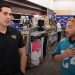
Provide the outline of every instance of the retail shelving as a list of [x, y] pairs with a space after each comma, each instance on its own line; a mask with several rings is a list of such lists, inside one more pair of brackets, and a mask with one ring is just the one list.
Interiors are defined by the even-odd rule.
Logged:
[[[29, 27], [29, 23], [31, 22], [28, 22], [30, 18], [28, 17], [31, 15], [24, 15], [20, 13], [13, 13], [13, 16], [12, 21], [15, 23], [19, 22], [17, 23], [19, 24], [23, 24], [23, 29], [21, 29], [21, 33], [23, 36], [24, 41], [25, 45], [26, 53], [28, 57], [29, 67], [31, 68], [33, 66], [39, 65], [42, 60], [44, 56], [44, 49], [46, 52], [45, 48], [46, 48], [44, 44], [46, 44], [45, 41], [46, 43], [46, 38], [47, 40], [47, 46], [51, 45], [54, 41], [56, 41], [57, 36], [56, 35], [57, 33], [55, 31], [55, 27], [53, 27], [51, 26], [50, 30], [50, 34], [48, 35], [48, 39], [46, 36], [46, 31], [38, 31], [38, 26], [37, 25], [33, 25], [33, 27]], [[34, 41], [35, 43], [36, 41], [41, 43], [40, 50], [40, 54], [39, 56], [37, 52], [37, 54], [39, 57], [39, 63], [36, 64], [34, 63], [35, 61], [33, 63], [32, 60], [33, 59], [32, 56], [33, 52], [32, 49], [33, 45], [32, 47]], [[36, 61], [37, 62], [37, 59]]]
[[15, 23], [20, 23], [21, 22], [21, 18], [22, 14], [20, 13], [12, 13], [12, 21]]
[[[25, 39], [24, 40], [26, 44], [25, 49], [26, 47], [26, 53], [28, 56], [28, 60], [29, 64], [28, 62], [30, 68], [33, 68], [31, 67], [39, 65], [43, 58], [43, 47], [44, 39], [44, 35], [42, 34], [45, 34], [45, 31], [37, 31], [37, 29], [39, 27], [30, 27], [32, 28], [28, 28], [24, 30], [21, 30], [21, 34], [23, 35], [23, 39], [24, 38], [26, 37], [26, 41]], [[35, 55], [33, 53], [37, 51], [35, 50], [36, 51], [32, 51], [32, 43], [35, 42], [35, 41], [40, 42], [41, 46], [40, 47], [40, 53], [39, 51], [40, 55], [37, 53], [37, 54], [39, 57], [39, 62], [38, 64], [37, 60], [35, 61], [31, 59], [33, 59], [33, 55]], [[35, 60], [36, 58], [37, 57], [34, 58]], [[36, 31], [34, 31], [35, 29]], [[40, 41], [38, 41], [38, 40], [39, 40]], [[33, 63], [33, 61], [34, 61], [34, 62]], [[35, 62], [36, 62], [36, 63], [35, 64]]]

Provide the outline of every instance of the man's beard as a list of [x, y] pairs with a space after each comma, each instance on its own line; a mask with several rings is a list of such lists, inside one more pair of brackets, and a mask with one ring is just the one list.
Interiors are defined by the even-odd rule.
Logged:
[[70, 38], [75, 37], [75, 31], [73, 34], [69, 35], [66, 34], [68, 38]]

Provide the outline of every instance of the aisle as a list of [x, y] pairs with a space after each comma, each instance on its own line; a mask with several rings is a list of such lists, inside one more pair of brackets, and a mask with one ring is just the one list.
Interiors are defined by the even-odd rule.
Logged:
[[60, 75], [60, 70], [59, 66], [60, 68], [59, 63], [55, 63], [52, 59], [51, 55], [53, 51], [56, 46], [56, 43], [54, 43], [50, 48], [50, 50], [47, 50], [47, 54], [45, 58], [42, 63], [43, 64], [41, 64], [37, 67], [30, 69], [27, 70], [25, 75]]

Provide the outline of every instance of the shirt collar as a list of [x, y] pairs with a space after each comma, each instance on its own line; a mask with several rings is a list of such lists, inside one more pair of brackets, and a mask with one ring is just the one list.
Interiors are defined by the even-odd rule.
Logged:
[[5, 35], [10, 33], [10, 28], [8, 26], [7, 29], [5, 33], [5, 34], [0, 32], [0, 34], [1, 34]]

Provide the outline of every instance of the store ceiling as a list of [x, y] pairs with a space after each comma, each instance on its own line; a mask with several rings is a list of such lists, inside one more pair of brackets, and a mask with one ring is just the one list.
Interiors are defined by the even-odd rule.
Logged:
[[73, 0], [52, 0], [55, 1], [75, 1]]
[[75, 10], [75, 0], [27, 0], [32, 2], [43, 6], [53, 10]]
[[[53, 9], [56, 10], [75, 10], [75, 0], [56, 0], [55, 2], [54, 0]], [[49, 7], [50, 7], [50, 6], [49, 5]]]

